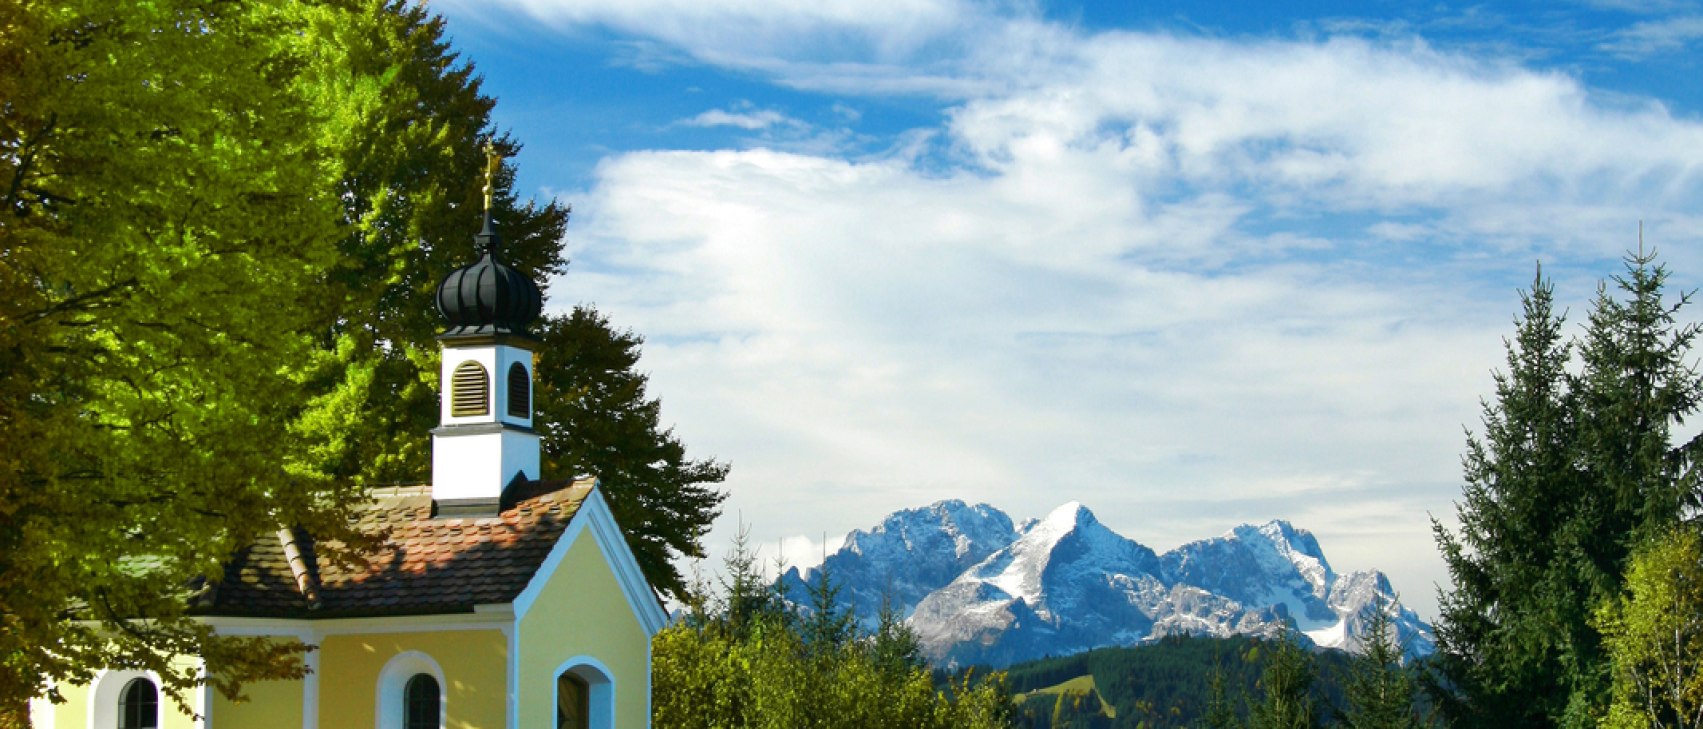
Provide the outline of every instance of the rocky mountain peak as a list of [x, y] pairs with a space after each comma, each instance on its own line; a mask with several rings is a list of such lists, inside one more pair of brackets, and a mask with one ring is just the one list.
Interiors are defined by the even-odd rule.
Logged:
[[[1385, 609], [1409, 655], [1425, 655], [1435, 649], [1429, 626], [1397, 602], [1386, 576], [1374, 571], [1336, 575], [1313, 534], [1282, 520], [1236, 527], [1217, 537], [1189, 543], [1163, 555], [1110, 530], [1081, 502], [1068, 502], [1020, 526], [991, 506], [952, 500], [894, 513], [868, 531], [856, 531], [824, 564], [845, 597], [866, 621], [874, 620], [884, 594], [905, 611], [929, 659], [939, 665], [986, 663], [998, 666], [1046, 655], [1064, 655], [1099, 646], [1130, 645], [1175, 633], [1275, 635], [1298, 629], [1320, 646], [1356, 648], [1364, 637], [1369, 610]], [[803, 578], [795, 571], [782, 578], [794, 599], [806, 604]]]

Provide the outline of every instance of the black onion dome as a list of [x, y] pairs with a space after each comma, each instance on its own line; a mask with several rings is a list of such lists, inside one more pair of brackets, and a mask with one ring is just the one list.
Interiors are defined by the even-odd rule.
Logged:
[[476, 262], [451, 272], [439, 285], [436, 297], [437, 307], [447, 320], [450, 328], [445, 335], [526, 334], [528, 325], [540, 315], [542, 308], [541, 292], [531, 277], [502, 262], [499, 257], [501, 240], [494, 230], [488, 212], [483, 227], [475, 239], [480, 256]]

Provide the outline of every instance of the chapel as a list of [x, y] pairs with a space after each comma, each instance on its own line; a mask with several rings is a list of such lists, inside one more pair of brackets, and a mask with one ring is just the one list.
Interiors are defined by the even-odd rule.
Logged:
[[[105, 670], [86, 685], [60, 687], [65, 703], [31, 702], [31, 719], [35, 729], [452, 729], [637, 729], [650, 726], [650, 641], [667, 617], [631, 552], [594, 477], [551, 479], [540, 473], [540, 440], [533, 428], [534, 344], [528, 328], [542, 312], [541, 292], [530, 276], [503, 262], [502, 241], [490, 213], [491, 181], [487, 172], [484, 225], [474, 239], [474, 261], [448, 274], [437, 288], [435, 305], [447, 322], [440, 340], [440, 425], [431, 432], [433, 452], [430, 484], [376, 490], [358, 516], [361, 531], [382, 537], [383, 547], [352, 566], [318, 558], [314, 535], [284, 527], [236, 553], [194, 606], [196, 616], [222, 634], [296, 639], [315, 647], [305, 658], [310, 673], [302, 679], [247, 684], [247, 702], [232, 702], [206, 686], [182, 708], [161, 695], [159, 677], [142, 671]], [[202, 671], [217, 671], [194, 655], [178, 658]]]

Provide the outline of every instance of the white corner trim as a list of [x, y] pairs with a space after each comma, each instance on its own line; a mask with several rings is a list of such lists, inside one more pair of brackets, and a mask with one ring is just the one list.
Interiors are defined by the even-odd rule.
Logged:
[[569, 550], [582, 533], [589, 529], [598, 546], [606, 564], [616, 579], [629, 606], [649, 639], [665, 626], [667, 617], [636, 561], [602, 494], [599, 484], [594, 484], [570, 523], [520, 594], [514, 600], [514, 620], [519, 623], [554, 575]]
[[508, 649], [506, 716], [506, 729], [518, 729], [519, 654], [520, 650], [518, 639], [519, 632], [518, 625], [518, 619], [504, 628], [504, 634], [507, 639]]
[[200, 717], [191, 723], [192, 727], [206, 729], [212, 726], [211, 712], [216, 688], [208, 681], [209, 675], [206, 659], [199, 657], [197, 671], [201, 684], [194, 694], [199, 703], [197, 713]]
[[56, 705], [44, 697], [38, 696], [30, 699], [28, 703], [28, 712], [27, 717], [33, 729], [57, 729], [57, 715]]
[[[645, 709], [643, 726], [647, 729], [651, 728], [651, 718], [654, 712], [653, 703], [653, 670], [647, 670], [643, 672], [645, 684], [644, 689]], [[647, 641], [645, 646], [646, 654], [646, 667], [654, 667], [653, 642]]]
[[320, 661], [321, 650], [316, 640], [303, 658], [308, 672], [303, 678], [302, 697], [303, 729], [318, 729], [319, 723]]

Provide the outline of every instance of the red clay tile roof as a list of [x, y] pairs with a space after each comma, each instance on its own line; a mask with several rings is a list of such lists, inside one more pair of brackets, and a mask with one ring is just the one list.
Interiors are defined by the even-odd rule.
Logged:
[[[477, 605], [510, 603], [525, 587], [591, 491], [592, 479], [573, 482], [537, 482], [515, 485], [506, 497], [499, 516], [471, 518], [434, 518], [428, 486], [375, 490], [373, 502], [359, 513], [359, 529], [370, 534], [389, 534], [383, 546], [353, 570], [316, 559], [310, 537], [287, 530], [267, 536], [240, 552], [227, 564], [224, 579], [208, 594], [197, 612], [212, 615], [267, 617], [349, 617], [374, 615], [468, 613]], [[292, 535], [301, 556], [294, 574], [286, 557], [286, 543]]]

